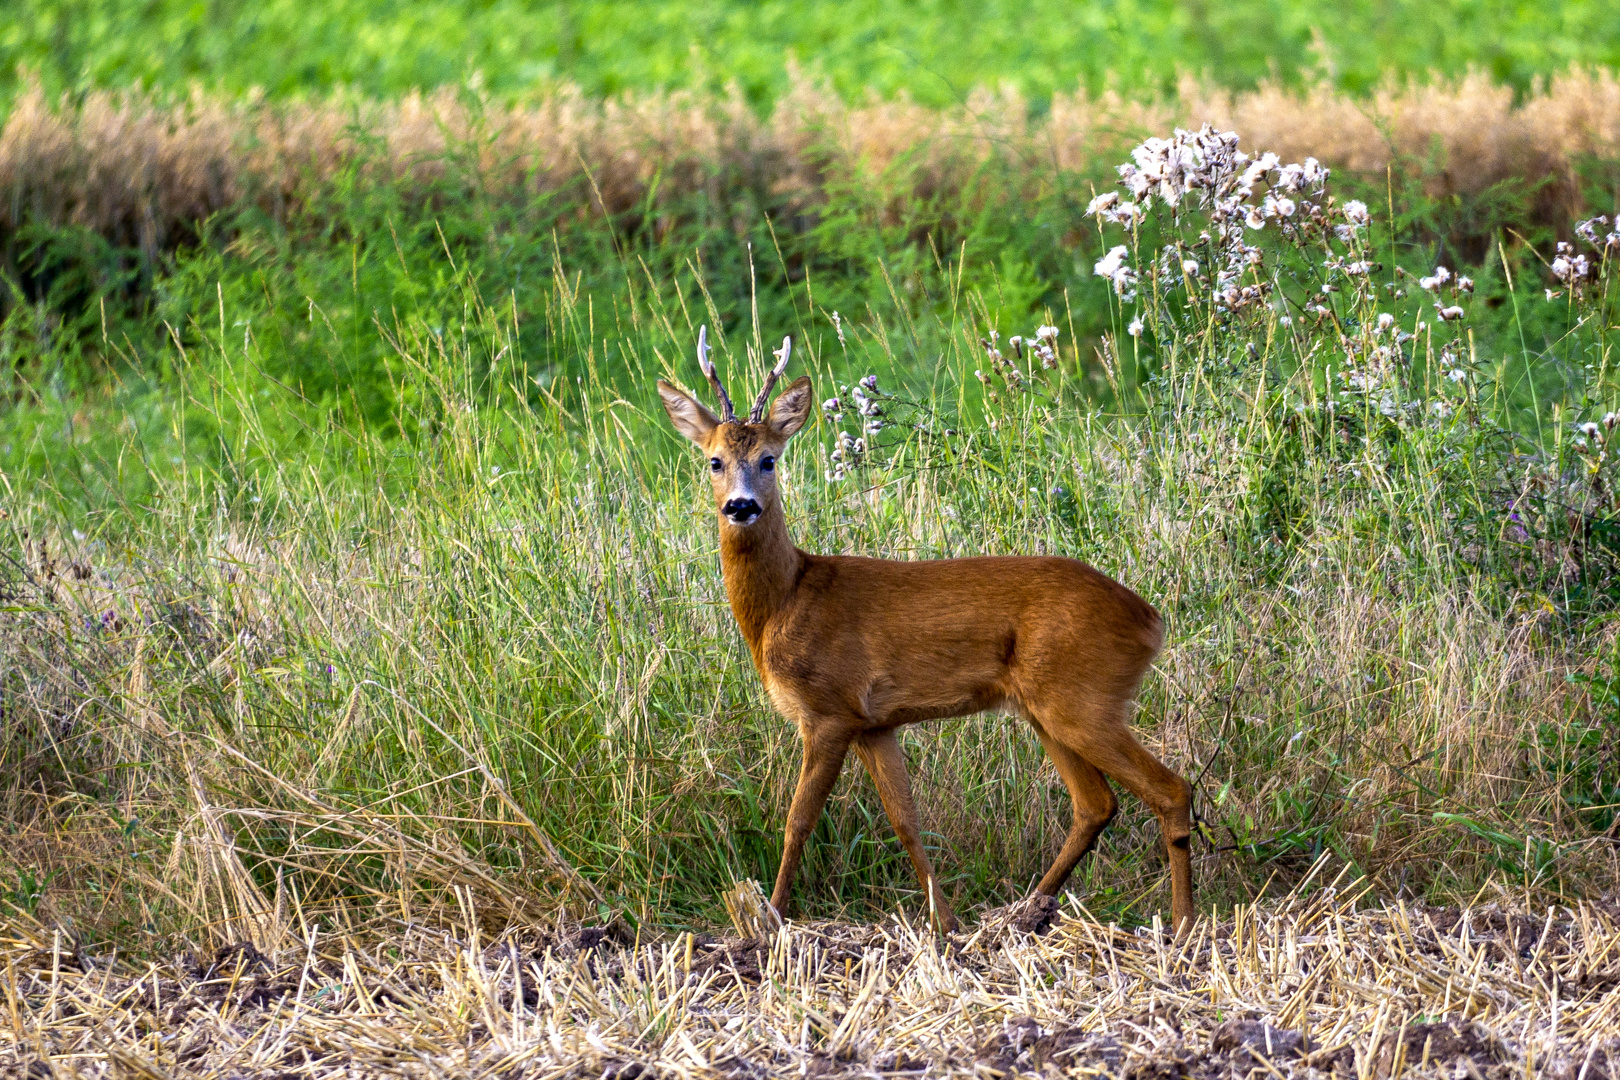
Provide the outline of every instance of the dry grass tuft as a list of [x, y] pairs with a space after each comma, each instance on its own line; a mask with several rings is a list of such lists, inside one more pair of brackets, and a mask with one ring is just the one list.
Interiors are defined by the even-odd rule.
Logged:
[[908, 195], [974, 195], [976, 170], [993, 154], [1013, 162], [1026, 187], [1047, 184], [1052, 167], [1082, 173], [1101, 171], [1143, 134], [1213, 120], [1294, 161], [1311, 153], [1337, 167], [1374, 175], [1401, 161], [1416, 166], [1432, 194], [1477, 194], [1506, 179], [1551, 183], [1542, 210], [1562, 216], [1581, 211], [1577, 175], [1585, 160], [1620, 158], [1620, 81], [1613, 72], [1570, 70], [1516, 105], [1511, 92], [1477, 73], [1453, 82], [1384, 88], [1363, 100], [1321, 86], [1299, 95], [1273, 85], [1237, 95], [1188, 80], [1175, 100], [1147, 104], [1115, 95], [1057, 95], [1046, 118], [1032, 123], [1028, 102], [1011, 90], [975, 92], [961, 109], [938, 111], [902, 99], [848, 104], [823, 85], [800, 76], [768, 117], [757, 116], [737, 94], [714, 99], [682, 91], [594, 101], [569, 88], [518, 107], [474, 102], [447, 90], [382, 102], [343, 97], [286, 103], [191, 96], [169, 100], [138, 90], [92, 92], [79, 101], [49, 102], [38, 87], [20, 93], [0, 135], [0, 229], [14, 229], [27, 220], [78, 224], [150, 252], [188, 239], [207, 216], [248, 199], [279, 216], [351, 168], [407, 184], [424, 201], [445, 180], [475, 184], [499, 199], [525, 199], [565, 191], [586, 213], [652, 208], [656, 229], [693, 196], [720, 208], [738, 199], [763, 201], [787, 215], [813, 210], [832, 181], [901, 170]]
[[93, 953], [25, 918], [0, 926], [6, 977], [0, 1019], [0, 1076], [499, 1076], [518, 1077], [1008, 1076], [1448, 1078], [1544, 1076], [1609, 1080], [1620, 1048], [1620, 910], [1598, 903], [1530, 912], [1509, 902], [1459, 909], [1360, 907], [1341, 881], [1198, 925], [1181, 944], [1156, 929], [1130, 932], [1094, 921], [1071, 897], [1058, 924], [1042, 937], [1022, 932], [1001, 912], [947, 941], [898, 919], [867, 928], [840, 923], [790, 924], [765, 937], [724, 939], [681, 933], [657, 942], [632, 942], [603, 929], [511, 926], [490, 938], [468, 907], [459, 921], [344, 933], [307, 921], [269, 947], [244, 941], [158, 963], [130, 963], [115, 952]]

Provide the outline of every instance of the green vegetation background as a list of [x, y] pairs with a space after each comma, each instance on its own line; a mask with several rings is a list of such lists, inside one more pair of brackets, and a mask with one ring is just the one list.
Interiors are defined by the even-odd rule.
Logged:
[[1204, 74], [1237, 88], [1271, 77], [1290, 82], [1321, 77], [1354, 92], [1389, 75], [1455, 74], [1477, 67], [1523, 91], [1538, 77], [1577, 64], [1620, 64], [1620, 5], [1593, 0], [1539, 3], [1492, 0], [1364, 0], [1328, 5], [1299, 0], [1090, 0], [981, 0], [786, 2], [515, 2], [511, 0], [328, 0], [12, 0], [0, 16], [0, 87], [13, 92], [19, 65], [37, 72], [52, 90], [142, 84], [289, 95], [347, 86], [378, 97], [459, 82], [475, 71], [497, 97], [517, 97], [562, 78], [596, 95], [682, 86], [715, 91], [734, 81], [755, 104], [766, 103], [786, 86], [785, 63], [790, 57], [826, 75], [846, 95], [907, 93], [925, 104], [958, 102], [974, 85], [1013, 84], [1038, 103], [1055, 91], [1115, 85], [1129, 95], [1167, 89], [1181, 72]]

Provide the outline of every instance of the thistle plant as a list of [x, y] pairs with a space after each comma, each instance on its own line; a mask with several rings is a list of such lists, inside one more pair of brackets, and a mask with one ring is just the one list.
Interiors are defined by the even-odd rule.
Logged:
[[[1470, 386], [1472, 358], [1467, 329], [1475, 282], [1441, 264], [1418, 276], [1377, 259], [1370, 236], [1374, 216], [1362, 200], [1340, 201], [1328, 191], [1329, 171], [1313, 158], [1290, 164], [1269, 152], [1252, 155], [1240, 149], [1238, 135], [1206, 127], [1144, 142], [1118, 170], [1121, 189], [1098, 194], [1087, 208], [1099, 225], [1105, 252], [1094, 264], [1094, 274], [1106, 281], [1150, 387], [1177, 380], [1214, 389], [1221, 376], [1308, 373], [1292, 381], [1295, 410], [1320, 410], [1328, 419], [1356, 409], [1404, 426], [1450, 421]], [[1105, 360], [1117, 344], [1110, 338], [1103, 345]], [[1585, 280], [1585, 266], [1565, 273]], [[1214, 405], [1233, 400], [1216, 393]]]
[[[1560, 348], [1581, 354], [1570, 398], [1583, 413], [1571, 437], [1543, 439], [1515, 429], [1506, 357], [1479, 357], [1469, 330], [1476, 289], [1474, 279], [1440, 264], [1416, 272], [1383, 263], [1372, 240], [1375, 216], [1359, 199], [1341, 202], [1328, 191], [1329, 172], [1311, 157], [1298, 164], [1240, 149], [1238, 135], [1206, 127], [1145, 141], [1118, 170], [1119, 188], [1097, 194], [1088, 207], [1103, 241], [1093, 273], [1107, 283], [1118, 325], [1131, 341], [1151, 423], [1175, 426], [1200, 411], [1239, 415], [1290, 433], [1299, 454], [1378, 486], [1421, 462], [1436, 490], [1437, 523], [1465, 558], [1505, 559], [1527, 583], [1565, 586], [1615, 561], [1620, 524], [1611, 447], [1616, 421], [1605, 320], [1620, 236], [1601, 215], [1576, 225], [1576, 244], [1559, 242], [1547, 267], [1554, 282], [1547, 299], [1567, 297], [1574, 323], [1566, 339], [1540, 355], [1521, 357], [1526, 368], [1552, 360]], [[1471, 507], [1481, 489], [1506, 493], [1482, 513]], [[1105, 337], [1100, 350], [1106, 364], [1118, 348], [1118, 334]], [[1288, 456], [1287, 440], [1272, 440], [1270, 454]]]
[[[1190, 349], [1204, 361], [1224, 359], [1235, 348], [1258, 359], [1257, 344], [1311, 354], [1322, 337], [1337, 338], [1347, 359], [1372, 361], [1354, 364], [1354, 385], [1366, 387], [1369, 369], [1388, 369], [1393, 343], [1380, 340], [1392, 324], [1377, 317], [1375, 277], [1382, 268], [1372, 257], [1366, 234], [1372, 218], [1365, 204], [1355, 199], [1340, 205], [1326, 191], [1330, 172], [1313, 158], [1286, 164], [1273, 153], [1251, 155], [1240, 149], [1238, 135], [1206, 126], [1195, 132], [1177, 129], [1171, 139], [1151, 138], [1132, 151], [1132, 161], [1118, 167], [1121, 189], [1098, 194], [1087, 208], [1102, 230], [1107, 251], [1094, 265], [1094, 273], [1109, 282], [1128, 335], [1141, 347], [1157, 344], [1181, 352]], [[1109, 225], [1124, 231], [1123, 242], [1109, 240]], [[1369, 322], [1377, 335], [1360, 332]]]
[[975, 378], [989, 389], [991, 400], [996, 400], [997, 393], [994, 388], [998, 381], [1011, 390], [1029, 390], [1044, 382], [1047, 374], [1058, 368], [1057, 342], [1060, 332], [1056, 326], [1040, 325], [1030, 336], [1014, 335], [1006, 339], [1010, 357], [1001, 349], [999, 332], [993, 329], [980, 341], [990, 370], [975, 369]]
[[915, 440], [938, 443], [956, 436], [956, 430], [942, 427], [933, 408], [923, 402], [881, 389], [877, 375], [868, 373], [851, 385], [840, 385], [836, 395], [823, 401], [821, 407], [824, 419], [833, 430], [824, 477], [829, 484], [837, 484], [857, 472], [879, 464], [891, 465], [898, 454]]
[[1613, 395], [1605, 392], [1614, 374], [1607, 334], [1612, 324], [1616, 264], [1620, 259], [1620, 222], [1612, 223], [1605, 214], [1578, 222], [1573, 230], [1580, 246], [1559, 241], [1548, 269], [1562, 290], [1548, 290], [1549, 301], [1565, 292], [1578, 328], [1595, 327], [1599, 338], [1585, 349], [1581, 367], [1584, 379], [1573, 404], [1580, 413], [1568, 446], [1574, 460], [1560, 473], [1562, 509], [1579, 544], [1620, 548], [1620, 454], [1615, 453], [1620, 421]]

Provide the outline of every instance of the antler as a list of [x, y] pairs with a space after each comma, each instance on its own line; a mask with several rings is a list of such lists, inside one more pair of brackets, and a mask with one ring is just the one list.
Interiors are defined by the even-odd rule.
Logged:
[[700, 328], [697, 346], [697, 357], [700, 367], [710, 382], [723, 411], [722, 422], [736, 422], [733, 405], [709, 358], [709, 349], [706, 339], [706, 324]]
[[781, 348], [772, 354], [777, 357], [778, 362], [768, 375], [764, 385], [749, 415], [749, 423], [758, 423], [762, 420], [769, 395], [775, 383], [788, 366], [791, 354], [791, 337], [784, 337]]

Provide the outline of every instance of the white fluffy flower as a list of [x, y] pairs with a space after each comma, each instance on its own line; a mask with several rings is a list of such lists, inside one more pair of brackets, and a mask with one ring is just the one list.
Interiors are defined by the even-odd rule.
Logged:
[[1286, 197], [1267, 195], [1264, 201], [1264, 211], [1267, 217], [1291, 217], [1297, 208], [1296, 204], [1293, 200]]
[[1380, 313], [1377, 318], [1377, 328], [1380, 333], [1387, 331], [1395, 324], [1395, 318], [1391, 313]]
[[1129, 250], [1123, 245], [1117, 245], [1111, 251], [1094, 265], [1094, 273], [1111, 281], [1117, 294], [1124, 295], [1136, 279], [1135, 271], [1125, 263]]
[[[1591, 266], [1585, 254], [1570, 256], [1566, 251], [1554, 259], [1550, 267], [1553, 276], [1566, 284], [1572, 285], [1582, 282], [1591, 275]], [[1568, 244], [1560, 244], [1561, 249], [1569, 248]]]
[[1146, 195], [1156, 179], [1131, 164], [1125, 164], [1118, 167], [1118, 173], [1123, 184], [1131, 193], [1133, 197], [1139, 199]]
[[837, 476], [829, 476], [829, 479], [842, 479], [844, 475], [844, 467], [846, 463], [852, 465], [859, 463], [867, 448], [864, 439], [851, 436], [847, 431], [839, 431], [834, 446], [829, 455], [831, 460], [836, 463], [833, 473]]
[[1351, 226], [1360, 227], [1368, 225], [1370, 221], [1370, 215], [1366, 204], [1360, 200], [1351, 200], [1343, 206], [1343, 213], [1346, 220]]
[[1035, 336], [1037, 340], [1046, 341], [1050, 340], [1055, 341], [1059, 335], [1060, 331], [1056, 326], [1045, 325], [1037, 328]]
[[1436, 307], [1440, 319], [1447, 322], [1460, 320], [1464, 318], [1465, 312], [1462, 307], [1453, 305], [1454, 306], [1441, 307], [1437, 302]]
[[1141, 317], [1137, 316], [1128, 324], [1127, 333], [1134, 338], [1140, 337], [1143, 331], [1143, 323]]
[[1111, 208], [1119, 202], [1119, 194], [1115, 191], [1109, 191], [1094, 197], [1089, 203], [1086, 210], [1087, 215], [1095, 216]]
[[1427, 291], [1435, 291], [1451, 279], [1451, 273], [1444, 265], [1436, 267], [1433, 275], [1424, 277], [1419, 280], [1420, 287]]
[[1125, 260], [1129, 253], [1126, 245], [1116, 245], [1104, 257], [1096, 262], [1094, 266], [1094, 273], [1100, 277], [1112, 279], [1122, 268]]
[[1250, 189], [1264, 178], [1266, 174], [1278, 164], [1277, 155], [1271, 152], [1267, 152], [1250, 164], [1242, 175], [1239, 186]]

